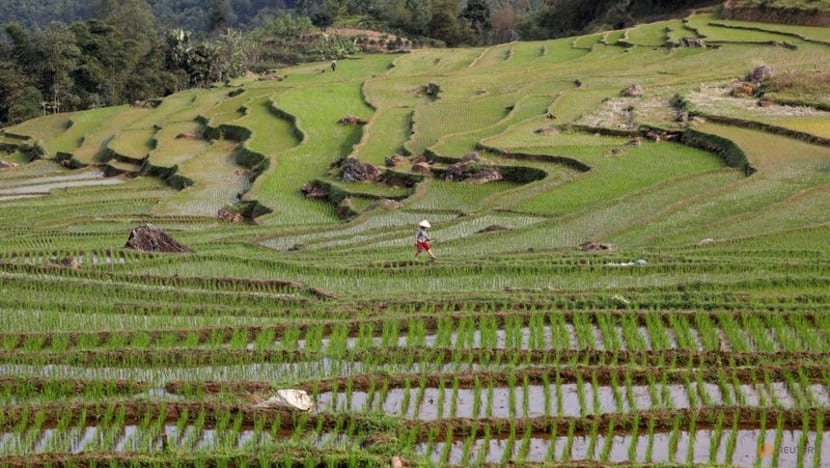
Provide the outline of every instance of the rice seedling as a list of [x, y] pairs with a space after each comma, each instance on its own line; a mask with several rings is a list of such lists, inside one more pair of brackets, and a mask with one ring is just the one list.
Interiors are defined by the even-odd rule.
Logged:
[[678, 455], [677, 451], [680, 434], [681, 419], [679, 415], [673, 419], [671, 431], [668, 444], [668, 453], [672, 455], [672, 461], [677, 461], [677, 457]]
[[[586, 416], [588, 409], [587, 403], [585, 400], [585, 385], [581, 374], [577, 374], [576, 380], [577, 388], [577, 395], [579, 403], [580, 411], [580, 416]], [[557, 385], [557, 389], [561, 386]], [[560, 413], [561, 415], [561, 408]]]
[[598, 436], [600, 425], [598, 420], [591, 423], [588, 435], [588, 445], [586, 454], [590, 459], [594, 459], [596, 455], [595, 453], [597, 448]]
[[490, 379], [488, 379], [487, 396], [486, 401], [488, 402], [485, 406], [485, 413], [484, 413], [486, 417], [492, 417], [493, 413], [494, 389], [494, 382]]

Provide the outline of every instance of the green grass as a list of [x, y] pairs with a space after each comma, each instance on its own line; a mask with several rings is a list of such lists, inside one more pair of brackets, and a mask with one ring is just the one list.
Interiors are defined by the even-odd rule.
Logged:
[[108, 148], [120, 155], [135, 160], [140, 160], [146, 157], [155, 147], [153, 140], [157, 132], [153, 127], [146, 129], [126, 129], [116, 134], [108, 144]]
[[627, 31], [627, 41], [635, 46], [648, 47], [660, 47], [665, 46], [667, 39], [667, 28], [678, 26], [676, 22], [658, 22], [639, 26], [632, 28]]
[[265, 155], [274, 155], [288, 150], [300, 143], [291, 123], [287, 120], [276, 115], [271, 98], [262, 98], [248, 104], [249, 114], [238, 121], [238, 124], [250, 129], [253, 134], [250, 141], [245, 142], [248, 148]]
[[361, 144], [355, 147], [354, 156], [362, 161], [380, 166], [384, 164], [386, 158], [404, 153], [403, 145], [409, 136], [412, 110], [405, 108], [392, 108], [388, 109], [379, 109], [370, 123], [366, 127]]
[[154, 135], [159, 145], [149, 153], [151, 165], [165, 167], [171, 167], [189, 160], [206, 150], [209, 146], [209, 141], [200, 138], [204, 128], [196, 122], [174, 122], [166, 125]]
[[124, 110], [123, 106], [107, 108], [75, 113], [71, 119], [72, 125], [67, 130], [54, 138], [46, 140], [46, 144], [50, 151], [59, 152], [71, 152], [80, 146], [85, 140], [86, 133], [102, 125]]

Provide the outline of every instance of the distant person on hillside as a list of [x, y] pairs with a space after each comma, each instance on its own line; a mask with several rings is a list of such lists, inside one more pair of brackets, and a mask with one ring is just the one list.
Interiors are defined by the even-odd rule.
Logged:
[[415, 256], [417, 257], [421, 252], [426, 251], [433, 261], [436, 259], [431, 250], [430, 243], [430, 237], [427, 230], [431, 227], [430, 223], [426, 220], [422, 220], [419, 224], [415, 237], [416, 252]]
[[336, 60], [332, 60], [331, 65], [332, 72], [336, 70], [337, 64]]

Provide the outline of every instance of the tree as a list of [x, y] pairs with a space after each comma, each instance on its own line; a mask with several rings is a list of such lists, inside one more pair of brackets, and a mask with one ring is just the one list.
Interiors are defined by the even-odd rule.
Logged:
[[114, 26], [124, 38], [134, 41], [139, 45], [142, 55], [158, 36], [157, 22], [152, 10], [146, 0], [97, 0], [92, 10], [94, 17]]
[[121, 38], [115, 28], [107, 23], [97, 20], [93, 20], [83, 23], [79, 22], [71, 24], [70, 28], [75, 36], [75, 42], [81, 52], [76, 69], [71, 73], [84, 107], [94, 107], [120, 104], [124, 102], [124, 91], [127, 87], [126, 82], [127, 77], [133, 74], [133, 67], [129, 57], [128, 45]]
[[460, 17], [466, 20], [469, 26], [473, 31], [477, 37], [479, 43], [486, 43], [488, 35], [492, 29], [490, 8], [486, 0], [468, 0], [466, 6], [461, 12]]
[[460, 22], [457, 10], [457, 6], [455, 0], [433, 0], [431, 11], [431, 18], [428, 24], [428, 32], [429, 36], [442, 40], [450, 47], [460, 45], [471, 39], [468, 28]]
[[81, 53], [75, 42], [75, 36], [69, 28], [61, 24], [52, 24], [36, 38], [34, 45], [37, 61], [35, 68], [39, 78], [41, 89], [47, 90], [50, 101], [49, 108], [52, 112], [57, 112], [75, 110], [80, 102], [79, 98], [74, 92], [73, 85], [72, 72], [77, 66]]
[[213, 32], [222, 31], [229, 27], [234, 21], [234, 16], [232, 7], [229, 0], [213, 0], [208, 21], [208, 25], [209, 31]]
[[[24, 72], [15, 60], [12, 47], [8, 45], [1, 45], [0, 50], [0, 126], [4, 123], [17, 123], [23, 120], [39, 115], [42, 109], [41, 104], [43, 100], [42, 94], [34, 86], [29, 74]], [[32, 90], [37, 91], [38, 96], [32, 100]]]
[[313, 14], [317, 12], [321, 8], [322, 0], [297, 0], [295, 3], [295, 10], [297, 13], [311, 18]]
[[512, 4], [492, 10], [491, 17], [493, 41], [499, 43], [513, 41], [518, 39], [516, 29], [520, 15]]
[[275, 15], [263, 25], [255, 30], [249, 37], [252, 44], [251, 50], [255, 55], [250, 58], [251, 62], [257, 64], [258, 69], [270, 69], [281, 63], [296, 63], [302, 58], [303, 50], [296, 44], [303, 34], [313, 29], [313, 25], [308, 17], [294, 13], [281, 12]]
[[311, 18], [312, 24], [317, 27], [324, 31], [330, 26], [334, 24], [335, 20], [335, 16], [330, 11], [325, 9], [321, 9], [312, 15]]
[[6, 119], [8, 123], [13, 124], [37, 117], [42, 113], [43, 94], [35, 86], [26, 86], [19, 91], [9, 103]]

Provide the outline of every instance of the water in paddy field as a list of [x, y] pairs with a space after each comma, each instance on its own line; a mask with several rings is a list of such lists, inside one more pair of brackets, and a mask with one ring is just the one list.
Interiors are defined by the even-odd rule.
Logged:
[[[816, 432], [804, 432], [800, 430], [784, 431], [779, 443], [775, 444], [775, 430], [740, 430], [733, 434], [728, 428], [719, 435], [713, 430], [700, 430], [693, 433], [681, 432], [674, 439], [670, 433], [654, 433], [652, 437], [641, 435], [634, 437], [629, 435], [597, 436], [592, 448], [589, 436], [575, 436], [569, 443], [567, 435], [553, 438], [535, 437], [525, 442], [517, 434], [517, 440], [512, 443], [505, 439], [478, 439], [472, 444], [466, 444], [464, 440], [457, 440], [449, 444], [441, 442], [430, 445], [424, 443], [416, 445], [416, 451], [423, 455], [428, 455], [433, 462], [461, 465], [468, 463], [503, 463], [507, 461], [520, 459], [532, 462], [573, 460], [601, 460], [603, 452], [607, 450], [607, 462], [703, 464], [712, 463], [743, 467], [757, 466], [766, 467], [830, 466], [830, 432], [823, 432], [819, 443]], [[730, 438], [734, 438], [733, 448], [729, 454]]]
[[[508, 387], [494, 387], [491, 391], [485, 384], [477, 395], [473, 389], [431, 388], [418, 389], [416, 381], [411, 389], [393, 388], [383, 394], [379, 391], [371, 394], [363, 391], [354, 391], [350, 395], [344, 392], [324, 392], [314, 396], [316, 411], [349, 412], [376, 412], [424, 421], [434, 421], [445, 418], [498, 418], [560, 416], [576, 417], [590, 414], [621, 413], [659, 409], [686, 409], [690, 408], [734, 405], [760, 407], [798, 408], [797, 400], [786, 384], [779, 382], [768, 384], [746, 384], [728, 387], [726, 395], [717, 384], [708, 383], [684, 385], [680, 384], [655, 385], [652, 390], [643, 385], [632, 385], [629, 390], [623, 385], [618, 385], [616, 393], [611, 386], [585, 383], [580, 396], [578, 384], [550, 385], [547, 390], [541, 385], [518, 386], [511, 391]], [[811, 402], [811, 406], [830, 406], [830, 394], [826, 385], [814, 384], [796, 390]]]
[[[96, 451], [129, 452], [148, 452], [161, 451], [166, 444], [168, 449], [189, 451], [266, 446], [275, 443], [285, 442], [294, 437], [290, 431], [282, 431], [272, 434], [267, 426], [259, 432], [248, 429], [236, 431], [227, 429], [220, 432], [215, 429], [198, 428], [193, 425], [185, 425], [180, 428], [173, 424], [163, 425], [163, 436], [155, 431], [144, 429], [136, 425], [128, 425], [116, 427], [103, 427], [99, 426], [73, 427], [62, 430], [52, 428], [21, 433], [8, 432], [0, 434], [0, 456], [31, 455], [50, 453], [78, 453]], [[304, 441], [318, 447], [323, 447], [344, 442], [346, 437], [332, 433], [317, 434], [310, 432], [302, 437]]]
[[[710, 429], [676, 433], [659, 432], [652, 435], [596, 435], [593, 445], [589, 435], [547, 437], [538, 433], [524, 441], [519, 433], [513, 443], [504, 438], [477, 439], [473, 442], [458, 440], [448, 443], [420, 443], [414, 448], [418, 454], [429, 456], [432, 462], [462, 465], [466, 462], [497, 463], [519, 459], [532, 462], [578, 460], [601, 460], [613, 463], [629, 462], [642, 463], [715, 463], [739, 466], [785, 467], [806, 466], [828, 466], [830, 459], [830, 432], [823, 432], [819, 441], [816, 433], [798, 430], [784, 431], [780, 441], [775, 442], [775, 430], [739, 430], [734, 433], [728, 427], [719, 434]], [[49, 453], [78, 453], [102, 450], [116, 452], [156, 452], [167, 448], [174, 450], [209, 450], [223, 448], [252, 449], [297, 438], [289, 430], [271, 434], [267, 427], [260, 431], [247, 429], [236, 431], [199, 428], [193, 425], [177, 426], [170, 424], [163, 426], [163, 434], [134, 425], [115, 427], [73, 427], [65, 430], [49, 429], [19, 433], [8, 432], [0, 434], [0, 456], [29, 455]], [[341, 446], [350, 442], [346, 437], [332, 433], [310, 433], [302, 436], [303, 441], [317, 447]]]
[[[508, 331], [502, 328], [489, 332], [485, 338], [480, 330], [472, 330], [466, 333], [454, 331], [441, 338], [436, 332], [418, 337], [402, 332], [392, 339], [375, 336], [369, 339], [350, 337], [335, 341], [328, 337], [318, 338], [312, 347], [306, 339], [299, 339], [291, 343], [278, 340], [267, 344], [249, 342], [245, 349], [297, 349], [302, 350], [316, 347], [321, 351], [330, 351], [332, 346], [343, 347], [349, 350], [372, 347], [406, 347], [478, 349], [569, 350], [590, 349], [600, 351], [621, 351], [671, 349], [688, 349], [694, 351], [706, 351], [701, 331], [691, 327], [684, 330], [688, 343], [680, 347], [677, 331], [667, 327], [661, 331], [662, 339], [658, 342], [646, 326], [636, 327], [635, 343], [625, 336], [622, 326], [614, 326], [605, 331], [595, 324], [583, 327], [582, 339], [573, 324], [567, 322], [558, 333], [549, 324], [534, 330], [529, 327], [523, 327]], [[774, 351], [788, 349], [768, 330], [738, 330], [733, 333], [741, 339], [745, 348], [742, 352]], [[723, 330], [716, 328], [719, 351], [733, 351], [733, 345]], [[759, 346], [758, 335], [763, 335], [765, 346]]]
[[[540, 328], [540, 332], [534, 337], [530, 327], [518, 328], [514, 337], [508, 337], [508, 332], [504, 329], [497, 329], [489, 342], [485, 343], [480, 330], [474, 330], [468, 337], [461, 337], [459, 332], [452, 332], [447, 343], [439, 343], [438, 334], [427, 334], [417, 341], [403, 331], [395, 340], [395, 347], [447, 347], [477, 349], [487, 348], [494, 349], [584, 349], [579, 344], [574, 326], [569, 323], [564, 325], [564, 329], [567, 334], [567, 342], [559, 342], [556, 334], [551, 326], [547, 325]], [[591, 325], [590, 330], [592, 339], [587, 345], [587, 349], [606, 350], [602, 331], [595, 325]], [[638, 327], [637, 331], [646, 350], [654, 349], [648, 329], [644, 327]], [[624, 338], [622, 327], [614, 327], [618, 344], [618, 349], [623, 351], [631, 349]], [[347, 337], [345, 341], [346, 349], [353, 350], [365, 345], [356, 337]], [[698, 332], [692, 328], [688, 330], [697, 350], [703, 350], [704, 346]], [[679, 347], [673, 331], [666, 328], [666, 339], [671, 350]], [[320, 350], [328, 350], [332, 344], [331, 338], [321, 338], [319, 344]], [[376, 336], [371, 339], [371, 346], [375, 347], [386, 346], [382, 337]], [[302, 350], [309, 347], [307, 340], [298, 339], [295, 348]], [[287, 344], [280, 341], [273, 342], [274, 348], [281, 348]], [[247, 350], [257, 349], [257, 344], [252, 342], [247, 344]]]
[[113, 177], [106, 177], [103, 171], [97, 170], [91, 170], [74, 174], [55, 176], [46, 176], [35, 178], [30, 177], [7, 180], [0, 184], [0, 201], [40, 196], [44, 196], [55, 190], [66, 189], [74, 187], [80, 187], [121, 184], [124, 180]]

